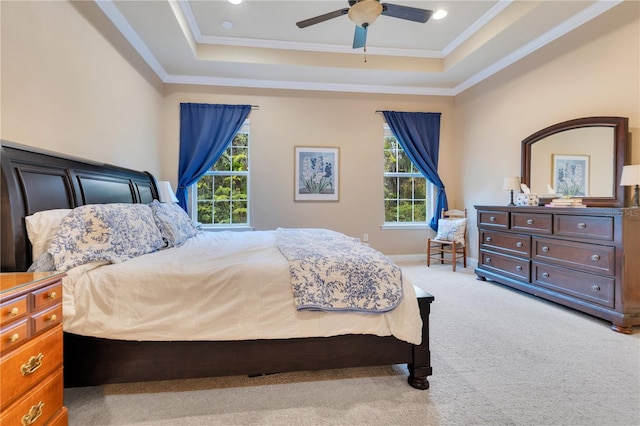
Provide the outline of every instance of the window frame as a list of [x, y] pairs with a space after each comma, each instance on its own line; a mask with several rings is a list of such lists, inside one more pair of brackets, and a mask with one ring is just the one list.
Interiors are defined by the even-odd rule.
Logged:
[[[434, 214], [436, 195], [435, 187], [417, 168], [413, 162], [408, 158], [414, 171], [412, 172], [389, 172], [385, 170], [386, 165], [385, 158], [385, 139], [389, 137], [394, 138], [398, 146], [406, 156], [406, 152], [393, 133], [387, 123], [383, 124], [383, 176], [382, 180], [383, 204], [383, 222], [382, 229], [405, 229], [409, 228], [416, 229], [428, 229], [430, 221]], [[388, 200], [395, 200], [397, 204], [401, 200], [412, 200], [412, 202], [423, 199], [414, 198], [414, 190], [412, 187], [412, 198], [398, 198], [390, 199], [386, 198], [385, 187], [385, 179], [390, 177], [397, 178], [420, 178], [425, 179], [425, 196], [424, 201], [426, 204], [427, 208], [425, 221], [387, 221], [386, 206]]]
[[[212, 230], [216, 231], [221, 230], [252, 230], [254, 229], [251, 223], [251, 200], [250, 191], [251, 157], [251, 142], [250, 121], [247, 117], [239, 131], [234, 136], [234, 140], [236, 135], [242, 133], [247, 134], [247, 171], [217, 171], [211, 170], [219, 159], [189, 188], [189, 205], [190, 215], [193, 221], [204, 230]], [[200, 180], [207, 176], [245, 176], [247, 190], [246, 207], [247, 211], [246, 216], [248, 220], [244, 223], [222, 223], [218, 224], [214, 223], [202, 223], [198, 221], [198, 202], [197, 185]], [[232, 140], [229, 145], [225, 147], [225, 151], [234, 146]], [[212, 191], [216, 190], [212, 187]]]

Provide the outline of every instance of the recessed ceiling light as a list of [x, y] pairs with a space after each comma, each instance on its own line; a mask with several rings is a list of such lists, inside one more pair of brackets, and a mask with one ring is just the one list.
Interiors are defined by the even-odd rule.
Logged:
[[242, 3], [243, 0], [228, 0], [229, 2], [230, 3], [236, 5]]
[[223, 28], [227, 29], [231, 29], [233, 27], [233, 23], [232, 22], [228, 20], [223, 20], [221, 24]]
[[[442, 19], [447, 16], [448, 12], [445, 10], [437, 10], [432, 16], [433, 19], [436, 20]], [[228, 0], [230, 1], [232, 0]]]

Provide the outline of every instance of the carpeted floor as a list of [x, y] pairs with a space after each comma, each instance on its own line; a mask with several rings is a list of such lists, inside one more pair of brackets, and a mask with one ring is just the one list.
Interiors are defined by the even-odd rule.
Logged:
[[397, 366], [280, 374], [252, 378], [235, 376], [231, 377], [65, 389], [65, 403], [70, 411], [70, 425], [84, 426], [97, 425], [165, 426], [194, 425], [612, 425], [640, 425], [640, 328], [632, 336], [612, 332], [605, 322], [489, 282], [477, 281], [470, 267], [453, 273], [450, 265], [433, 265], [428, 269], [424, 263], [402, 263], [402, 269], [412, 282], [435, 296], [431, 317], [431, 344], [433, 372], [430, 390], [419, 391], [407, 386], [405, 366]]

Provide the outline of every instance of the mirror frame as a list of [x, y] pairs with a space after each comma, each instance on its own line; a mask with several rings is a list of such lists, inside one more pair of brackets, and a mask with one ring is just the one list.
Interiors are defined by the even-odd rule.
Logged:
[[[572, 129], [588, 127], [612, 127], [614, 131], [614, 168], [612, 197], [582, 197], [583, 203], [589, 207], [625, 207], [625, 187], [619, 185], [623, 167], [626, 163], [628, 156], [627, 146], [628, 126], [628, 117], [586, 117], [566, 121], [550, 126], [535, 133], [526, 138], [522, 142], [521, 169], [521, 182], [530, 186], [531, 168], [531, 151], [532, 145], [549, 136]], [[550, 202], [550, 198], [541, 198], [539, 203], [544, 204]]]

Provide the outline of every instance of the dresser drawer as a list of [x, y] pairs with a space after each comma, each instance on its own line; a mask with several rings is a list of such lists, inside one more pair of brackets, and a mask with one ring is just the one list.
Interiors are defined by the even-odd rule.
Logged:
[[58, 415], [63, 406], [63, 379], [62, 368], [59, 368], [55, 373], [44, 379], [42, 383], [14, 403], [1, 413], [0, 424], [10, 426], [29, 425], [38, 426], [47, 424], [49, 420]]
[[57, 281], [57, 282], [51, 285], [45, 287], [32, 293], [34, 298], [34, 309], [38, 310], [56, 303], [61, 303], [62, 297], [62, 285], [61, 281]]
[[27, 313], [27, 297], [26, 295], [18, 297], [0, 305], [0, 327], [3, 327], [9, 324], [22, 318], [26, 317]]
[[496, 250], [508, 254], [518, 256], [529, 257], [531, 254], [531, 237], [527, 235], [512, 234], [495, 231], [481, 230], [480, 235], [481, 248], [489, 250]]
[[61, 366], [63, 361], [62, 336], [62, 327], [58, 326], [52, 330], [29, 342], [17, 349], [2, 357], [0, 365], [0, 375], [2, 379], [2, 407], [9, 403], [32, 386], [36, 384], [53, 371]]
[[509, 213], [500, 211], [478, 211], [478, 226], [485, 227], [489, 227], [499, 229], [508, 229], [509, 225]]
[[578, 269], [588, 272], [595, 272], [600, 274], [611, 275], [615, 274], [615, 247], [584, 243], [578, 243], [569, 241], [538, 238], [533, 237], [533, 255], [532, 260], [548, 262]]
[[555, 217], [555, 235], [571, 237], [586, 238], [613, 241], [614, 237], [614, 217], [597, 217], [583, 216], [565, 215], [557, 214]]
[[530, 262], [526, 259], [504, 255], [490, 251], [481, 250], [480, 254], [479, 267], [488, 271], [492, 271], [522, 281], [529, 282], [530, 278]]
[[28, 324], [26, 319], [23, 320], [6, 328], [3, 328], [0, 333], [0, 353], [4, 354], [6, 352], [17, 347], [25, 342], [29, 339], [28, 328]]
[[553, 217], [551, 214], [537, 213], [529, 213], [513, 212], [511, 216], [511, 229], [515, 231], [540, 234], [552, 234], [553, 230]]
[[33, 316], [33, 325], [32, 329], [34, 334], [40, 333], [61, 323], [62, 321], [62, 306], [63, 305], [59, 304], [45, 311], [40, 312]]
[[614, 308], [615, 284], [615, 279], [611, 277], [605, 277], [563, 268], [545, 264], [540, 264], [534, 261], [532, 275], [532, 282], [537, 285], [574, 297], [610, 308]]

